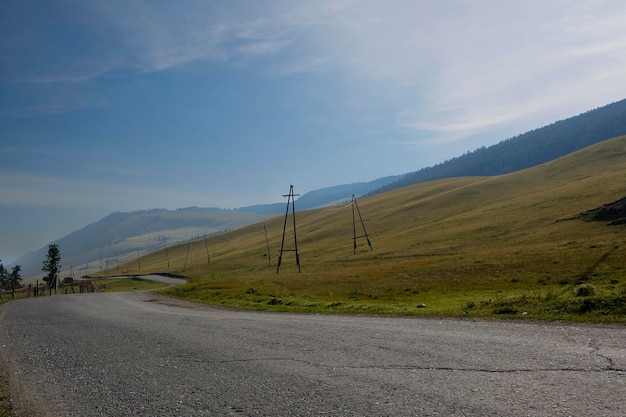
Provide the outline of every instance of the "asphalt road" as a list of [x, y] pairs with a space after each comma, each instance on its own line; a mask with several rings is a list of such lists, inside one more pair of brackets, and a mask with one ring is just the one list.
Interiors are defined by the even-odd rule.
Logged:
[[626, 416], [626, 326], [601, 326], [374, 317], [274, 314], [233, 311], [168, 300], [148, 292], [80, 294], [34, 298], [0, 305], [0, 354], [18, 410], [26, 416], [409, 416]]

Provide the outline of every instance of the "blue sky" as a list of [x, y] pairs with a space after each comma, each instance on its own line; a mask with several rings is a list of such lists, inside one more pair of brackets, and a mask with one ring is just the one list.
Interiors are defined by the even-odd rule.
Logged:
[[3, 0], [0, 5], [0, 259], [6, 262], [116, 211], [197, 206], [235, 207], [280, 201], [292, 183], [299, 194], [319, 188], [411, 172], [518, 134], [626, 97], [626, 3], [621, 0], [504, 2], [497, 0], [366, 0], [306, 1], [284, 0], [251, 1], [69, 0]]

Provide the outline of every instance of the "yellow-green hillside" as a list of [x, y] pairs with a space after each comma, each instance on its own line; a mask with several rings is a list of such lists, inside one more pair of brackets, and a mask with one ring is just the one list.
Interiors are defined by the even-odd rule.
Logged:
[[[257, 309], [434, 315], [520, 317], [551, 319], [626, 321], [626, 229], [603, 222], [589, 222], [575, 217], [580, 213], [626, 197], [626, 136], [607, 141], [538, 167], [498, 177], [469, 177], [449, 179], [414, 185], [357, 201], [374, 249], [370, 251], [364, 238], [357, 239], [357, 253], [353, 254], [352, 204], [300, 212], [296, 210], [297, 235], [302, 271], [297, 270], [294, 252], [284, 252], [282, 265], [277, 275], [276, 266], [285, 216], [265, 221], [270, 246], [271, 266], [268, 262], [263, 223], [206, 239], [156, 252], [123, 266], [129, 274], [167, 272], [191, 277], [189, 284], [166, 290], [169, 295], [214, 304]], [[285, 249], [294, 249], [291, 210], [285, 240]], [[357, 222], [357, 235], [364, 234]]]

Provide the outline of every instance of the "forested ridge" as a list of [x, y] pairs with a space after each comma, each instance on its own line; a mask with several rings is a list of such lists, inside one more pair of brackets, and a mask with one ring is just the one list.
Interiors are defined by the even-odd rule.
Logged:
[[494, 176], [521, 170], [553, 160], [602, 141], [619, 136], [626, 135], [626, 99], [625, 99], [528, 132], [502, 141], [489, 147], [482, 147], [436, 165], [406, 174], [395, 181], [374, 191], [371, 195], [380, 193], [411, 184], [439, 179], [466, 176]]

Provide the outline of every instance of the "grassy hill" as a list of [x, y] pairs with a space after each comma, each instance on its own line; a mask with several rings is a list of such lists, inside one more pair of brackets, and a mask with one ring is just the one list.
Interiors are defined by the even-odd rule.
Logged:
[[[370, 250], [363, 238], [357, 240], [357, 253], [353, 254], [352, 204], [305, 211], [296, 211], [297, 235], [302, 270], [298, 273], [294, 252], [285, 252], [279, 274], [276, 265], [285, 218], [281, 216], [265, 221], [271, 256], [268, 262], [264, 224], [256, 224], [234, 231], [152, 253], [124, 266], [130, 273], [167, 272], [191, 277], [189, 284], [169, 289], [169, 295], [207, 303], [264, 310], [453, 316], [473, 317], [484, 316], [548, 319], [626, 321], [626, 231], [623, 226], [608, 226], [609, 222], [589, 221], [579, 214], [625, 197], [626, 191], [626, 137], [620, 137], [593, 146], [554, 161], [515, 173], [492, 177], [461, 177], [416, 184], [360, 200], [359, 207], [375, 250]], [[291, 213], [285, 243], [285, 249], [294, 249]], [[363, 234], [357, 223], [357, 235]]]
[[[142, 210], [131, 212], [115, 212], [64, 237], [54, 241], [61, 249], [64, 268], [78, 276], [102, 269], [108, 270], [110, 265], [137, 258], [137, 252], [144, 254], [174, 244], [185, 242], [196, 237], [215, 234], [241, 227], [284, 213], [285, 209], [284, 202], [243, 207], [236, 209], [205, 208], [193, 207], [174, 210], [158, 209]], [[367, 182], [353, 183], [324, 188], [306, 193], [297, 200], [300, 208], [312, 208], [330, 205], [349, 198], [351, 194], [362, 195], [393, 181], [398, 177], [390, 176]], [[21, 264], [23, 277], [36, 277], [42, 275], [41, 266], [48, 249], [48, 245], [26, 254], [10, 265]]]
[[[77, 276], [96, 270], [105, 269], [124, 261], [137, 258], [137, 252], [145, 253], [190, 240], [196, 237], [213, 234], [255, 223], [272, 216], [268, 214], [241, 213], [228, 210], [205, 208], [189, 208], [175, 210], [157, 209], [128, 212], [118, 212], [110, 214], [102, 219], [53, 242], [60, 246], [64, 272], [72, 270]], [[22, 266], [22, 276], [27, 277], [41, 275], [41, 265], [49, 248], [45, 246], [22, 257], [16, 262]]]

